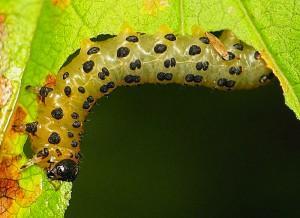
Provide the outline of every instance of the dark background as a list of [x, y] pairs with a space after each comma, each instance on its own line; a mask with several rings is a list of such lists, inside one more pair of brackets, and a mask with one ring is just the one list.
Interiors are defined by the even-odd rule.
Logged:
[[118, 88], [110, 97], [101, 99], [88, 118], [90, 121], [85, 124], [86, 130], [82, 145], [83, 158], [79, 176], [74, 184], [70, 205], [66, 213], [66, 217], [101, 217], [106, 218], [129, 217], [174, 218], [178, 217], [191, 218], [223, 218], [267, 218], [272, 217], [293, 218], [300, 217], [300, 123], [286, 106], [278, 82], [252, 91], [240, 91], [228, 93], [202, 88], [185, 87], [176, 85], [159, 86], [149, 85], [128, 88], [124, 87]]

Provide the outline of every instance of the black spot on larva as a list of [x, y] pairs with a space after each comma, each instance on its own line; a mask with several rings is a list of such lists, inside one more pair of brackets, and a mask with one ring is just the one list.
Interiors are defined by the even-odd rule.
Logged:
[[209, 40], [207, 37], [200, 37], [199, 39], [202, 43], [207, 44], [209, 44], [210, 41]]
[[228, 60], [233, 60], [235, 58], [235, 54], [229, 51], [228, 54]]
[[130, 63], [129, 67], [131, 70], [135, 70], [136, 68], [135, 61], [134, 61]]
[[126, 83], [130, 83], [134, 82], [134, 77], [131, 75], [126, 75], [124, 78], [124, 80]]
[[66, 71], [63, 75], [63, 80], [64, 80], [69, 77], [69, 73], [67, 72]]
[[63, 112], [62, 108], [56, 108], [52, 110], [51, 113], [52, 117], [58, 120], [63, 118]]
[[163, 81], [165, 78], [165, 73], [161, 72], [160, 71], [157, 75], [157, 79], [160, 81]]
[[80, 93], [85, 93], [85, 88], [81, 86], [80, 87], [79, 85], [78, 90]]
[[95, 54], [99, 52], [100, 50], [100, 48], [98, 47], [91, 47], [87, 52], [88, 55]]
[[64, 91], [65, 95], [69, 97], [71, 94], [71, 87], [70, 86], [66, 86], [64, 89]]
[[43, 157], [43, 150], [39, 150], [41, 151], [37, 152], [36, 156], [40, 158], [41, 157]]
[[36, 134], [34, 133], [38, 130], [37, 129], [38, 122], [30, 122], [32, 123], [27, 123], [25, 126], [26, 133], [27, 132], [32, 134]]
[[261, 55], [257, 50], [254, 54], [254, 58], [257, 60], [259, 60], [261, 57]]
[[88, 73], [93, 69], [94, 65], [94, 61], [90, 60], [88, 61], [86, 61], [83, 65], [83, 69], [85, 73]]
[[69, 132], [67, 133], [69, 138], [75, 137], [73, 136], [75, 135], [71, 132]]
[[157, 53], [162, 54], [160, 53], [164, 53], [167, 49], [167, 46], [163, 44], [156, 44], [154, 48], [154, 52]]
[[79, 128], [81, 126], [81, 122], [77, 120], [78, 121], [74, 121], [72, 125], [74, 128]]
[[189, 51], [189, 55], [193, 55], [191, 56], [196, 55], [197, 55], [201, 53], [201, 48], [197, 45], [192, 45], [191, 47], [190, 45]]
[[48, 96], [49, 92], [53, 91], [53, 89], [45, 86], [44, 86], [40, 88], [39, 93], [42, 98], [44, 98]]
[[99, 72], [98, 74], [98, 78], [102, 80], [105, 80], [105, 74], [103, 72]]
[[75, 57], [79, 55], [80, 51], [80, 49], [77, 49], [75, 52], [68, 56], [68, 57], [61, 67], [60, 68], [60, 69], [64, 67], [70, 63], [71, 63], [71, 62]]
[[137, 36], [131, 35], [133, 36], [130, 36], [126, 37], [126, 41], [135, 43], [136, 42], [140, 41], [139, 40]]
[[48, 142], [51, 144], [59, 144], [60, 140], [61, 140], [59, 134], [56, 132], [52, 132], [54, 133], [51, 133], [48, 139]]
[[73, 140], [71, 143], [72, 148], [73, 147], [77, 147], [78, 146], [78, 142]]
[[237, 66], [235, 66], [233, 66], [229, 68], [229, 73], [232, 75], [237, 74], [235, 75], [240, 75], [242, 72], [242, 67], [240, 66], [235, 67]]
[[126, 47], [120, 47], [119, 49], [118, 47], [117, 53], [117, 57], [120, 58], [126, 57], [130, 52], [130, 49]]
[[115, 83], [113, 82], [108, 82], [107, 85], [108, 88], [114, 88], [115, 87]]
[[141, 62], [138, 58], [135, 62], [137, 68], [140, 69], [141, 67]]
[[49, 155], [49, 151], [48, 148], [44, 148], [37, 153], [37, 157], [41, 157], [44, 158], [48, 156]]
[[199, 71], [203, 69], [203, 63], [201, 62], [197, 62], [196, 65], [196, 69]]
[[140, 76], [128, 75], [127, 74], [124, 78], [124, 80], [125, 82], [130, 84], [131, 83], [135, 82], [136, 83], [140, 82]]
[[226, 85], [227, 79], [225, 78], [221, 78], [217, 81], [217, 85], [221, 87], [225, 86], [225, 83]]
[[235, 84], [236, 82], [232, 80], [228, 80], [225, 82], [225, 86], [228, 88], [232, 88]]
[[175, 41], [176, 40], [176, 36], [174, 34], [170, 33], [168, 34], [167, 34], [163, 37], [166, 37], [164, 38], [170, 41]]
[[49, 151], [48, 148], [45, 148], [43, 149], [44, 153], [43, 151], [43, 156], [46, 157], [49, 155]]
[[243, 44], [241, 43], [237, 43], [233, 45], [234, 48], [241, 51], [243, 50]]
[[185, 77], [185, 81], [188, 82], [192, 82], [194, 79], [194, 75], [192, 74], [187, 74]]
[[62, 153], [57, 147], [56, 152], [59, 157], [60, 155], [61, 157]]
[[104, 34], [100, 34], [95, 37], [90, 38], [91, 41], [95, 42], [100, 41], [104, 41], [110, 38], [112, 38], [116, 36], [117, 35]]
[[94, 101], [94, 97], [93, 96], [89, 96], [88, 95], [87, 100], [89, 103], [93, 103]]
[[171, 60], [168, 59], [164, 61], [164, 67], [169, 68], [171, 64]]
[[100, 88], [100, 92], [105, 93], [109, 90], [108, 89], [107, 85], [102, 85]]
[[171, 67], [175, 67], [176, 65], [176, 59], [174, 58], [169, 59], [171, 60]]
[[109, 71], [105, 66], [104, 68], [103, 66], [102, 71], [106, 76], [109, 76], [110, 75]]
[[135, 83], [139, 83], [141, 78], [139, 77], [141, 76], [134, 76], [134, 81]]
[[203, 63], [202, 61], [202, 70], [204, 71], [208, 70], [209, 64], [209, 62], [208, 61], [204, 61]]
[[141, 67], [141, 62], [138, 58], [137, 60], [131, 62], [129, 66], [131, 70], [134, 70], [142, 68]]
[[41, 151], [37, 152], [36, 156], [38, 157], [42, 157], [43, 155], [43, 150], [39, 150]]
[[84, 101], [82, 107], [84, 109], [89, 109], [90, 107], [90, 103], [88, 101]]
[[75, 112], [74, 111], [71, 115], [72, 118], [74, 119], [78, 119], [79, 118], [79, 114]]
[[173, 76], [171, 73], [166, 73], [164, 77], [164, 79], [168, 81], [172, 80]]
[[203, 79], [204, 78], [200, 75], [195, 75], [194, 78], [194, 82], [196, 83], [200, 83]]

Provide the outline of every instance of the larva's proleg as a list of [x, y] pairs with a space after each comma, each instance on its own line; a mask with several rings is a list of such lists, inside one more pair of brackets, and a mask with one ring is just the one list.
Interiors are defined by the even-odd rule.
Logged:
[[[39, 105], [37, 121], [26, 125], [26, 130], [30, 135], [32, 143], [32, 148], [36, 154], [32, 161], [45, 169], [49, 178], [56, 180], [72, 181], [76, 178], [80, 156], [80, 136], [83, 130], [82, 125], [88, 113], [94, 104], [99, 98], [112, 92], [117, 86], [124, 85], [128, 86], [147, 83], [158, 83], [163, 84], [174, 83], [190, 85], [198, 85], [223, 90], [251, 89], [262, 85], [272, 78], [272, 72], [256, 50], [237, 39], [231, 32], [225, 30], [219, 41], [207, 36], [190, 36], [176, 35], [172, 33], [152, 35], [136, 33], [124, 34], [113, 36], [102, 35], [83, 42], [82, 47], [69, 57], [57, 74], [55, 85], [52, 89], [43, 86], [40, 91], [43, 101]], [[106, 40], [101, 40], [101, 37], [106, 37]]]

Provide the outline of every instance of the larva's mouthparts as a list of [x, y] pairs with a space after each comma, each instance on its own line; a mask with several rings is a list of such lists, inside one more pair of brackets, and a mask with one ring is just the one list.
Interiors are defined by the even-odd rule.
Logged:
[[83, 130], [82, 125], [92, 107], [99, 98], [109, 94], [119, 85], [131, 86], [147, 83], [163, 84], [176, 83], [186, 85], [203, 86], [221, 90], [251, 89], [265, 84], [273, 78], [272, 70], [267, 67], [265, 62], [254, 48], [238, 40], [233, 34], [228, 32], [219, 38], [210, 33], [196, 34], [202, 31], [195, 31], [193, 36], [177, 35], [171, 32], [159, 33], [155, 35], [142, 34], [128, 30], [117, 36], [103, 34], [82, 42], [81, 48], [67, 58], [56, 77], [52, 87], [44, 86], [40, 88], [39, 93], [41, 100], [39, 104], [37, 121], [27, 124], [25, 129], [30, 135], [35, 156], [39, 160], [30, 163], [39, 165], [45, 169], [49, 178], [53, 180], [74, 181], [78, 173], [78, 168], [80, 157], [80, 141]]

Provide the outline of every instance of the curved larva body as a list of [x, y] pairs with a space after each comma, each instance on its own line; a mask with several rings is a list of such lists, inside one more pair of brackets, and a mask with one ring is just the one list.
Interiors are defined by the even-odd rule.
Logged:
[[70, 181], [75, 179], [78, 170], [80, 134], [82, 134], [82, 125], [89, 111], [97, 99], [109, 93], [119, 85], [133, 85], [147, 83], [174, 83], [205, 86], [223, 90], [240, 89], [248, 89], [258, 87], [270, 79], [271, 71], [253, 48], [239, 41], [230, 32], [226, 32], [229, 36], [222, 41], [230, 53], [230, 60], [224, 60], [209, 42], [208, 38], [176, 35], [171, 34], [163, 35], [132, 34], [128, 35], [123, 34], [103, 41], [88, 40], [83, 43], [79, 53], [72, 61], [61, 68], [57, 75], [56, 84], [53, 90], [48, 93], [44, 103], [40, 103], [36, 126], [37, 128], [34, 132], [29, 124], [27, 132], [31, 132], [32, 148], [37, 155], [33, 158], [33, 162], [46, 169], [50, 178]]

